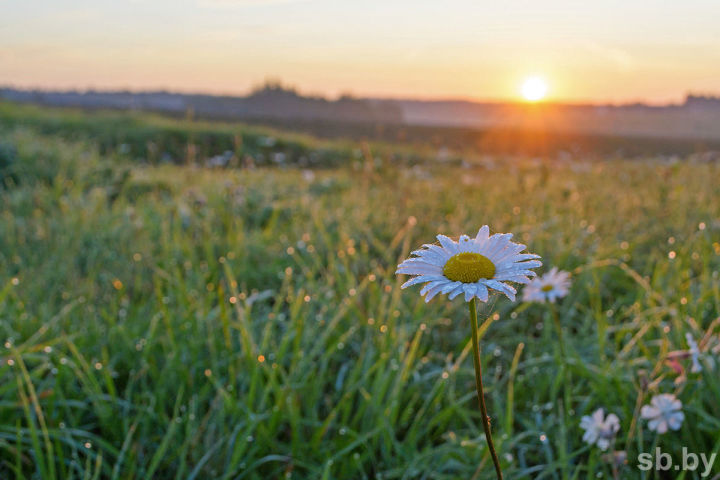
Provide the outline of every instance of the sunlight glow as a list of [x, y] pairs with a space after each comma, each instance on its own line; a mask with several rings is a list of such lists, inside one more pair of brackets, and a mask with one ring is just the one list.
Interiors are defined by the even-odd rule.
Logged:
[[527, 78], [526, 78], [522, 85], [521, 90], [522, 95], [525, 100], [532, 102], [541, 101], [545, 96], [548, 89], [547, 84], [544, 79], [538, 76], [532, 76]]

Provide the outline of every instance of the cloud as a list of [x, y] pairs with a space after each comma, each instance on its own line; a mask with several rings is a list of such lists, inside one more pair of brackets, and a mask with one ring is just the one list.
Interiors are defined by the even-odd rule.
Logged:
[[594, 54], [604, 58], [624, 70], [629, 70], [634, 68], [637, 62], [633, 56], [627, 52], [623, 50], [602, 45], [596, 42], [589, 42], [584, 45], [586, 49]]

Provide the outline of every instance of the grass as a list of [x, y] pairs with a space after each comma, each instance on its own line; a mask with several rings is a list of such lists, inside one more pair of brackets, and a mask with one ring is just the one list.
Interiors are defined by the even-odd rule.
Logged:
[[[549, 309], [500, 299], [479, 320], [487, 402], [506, 478], [699, 478], [699, 471], [669, 476], [637, 469], [637, 454], [658, 446], [679, 460], [682, 447], [709, 454], [720, 451], [720, 382], [717, 373], [720, 298], [719, 165], [610, 160], [588, 163], [521, 160], [436, 163], [422, 157], [394, 156], [388, 145], [374, 147], [377, 158], [357, 156], [356, 146], [301, 137], [304, 152], [281, 164], [219, 169], [150, 161], [147, 148], [124, 154], [119, 147], [141, 127], [161, 145], [168, 129], [180, 132], [181, 143], [199, 129], [214, 131], [214, 125], [125, 114], [80, 114], [3, 105], [0, 127], [0, 328], [4, 344], [0, 358], [0, 478], [85, 479], [443, 478], [494, 478], [477, 407], [466, 304], [438, 297], [426, 306], [416, 290], [400, 290], [394, 271], [398, 261], [439, 232], [470, 233], [486, 222], [493, 231], [511, 231], [546, 263], [574, 272], [571, 294], [558, 305], [569, 365], [565, 376]], [[615, 474], [601, 451], [582, 442], [579, 418], [601, 407], [620, 416], [621, 428], [615, 449], [627, 451], [628, 462]], [[657, 436], [637, 414], [657, 392], [678, 394], [687, 417], [680, 431]], [[688, 349], [684, 333], [689, 332], [707, 349], [703, 373], [679, 375], [666, 362], [668, 352]], [[248, 137], [269, 135], [252, 127], [219, 125], [242, 138], [236, 156], [259, 156]], [[322, 151], [334, 161], [308, 171], [299, 157]], [[295, 137], [276, 132], [275, 151], [289, 151]], [[196, 159], [219, 153], [208, 145]], [[561, 399], [566, 388], [571, 401], [567, 412]]]

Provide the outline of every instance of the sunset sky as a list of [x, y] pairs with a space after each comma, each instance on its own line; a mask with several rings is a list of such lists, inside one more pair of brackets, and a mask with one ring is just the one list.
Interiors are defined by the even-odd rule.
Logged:
[[20, 87], [122, 89], [168, 89], [173, 91], [243, 94], [267, 78], [278, 78], [306, 93], [334, 96], [347, 91], [362, 96], [494, 100], [519, 99], [522, 82], [533, 75], [546, 79], [549, 99], [574, 102], [624, 102], [640, 100], [655, 103], [680, 101], [688, 91], [720, 94], [720, 0], [659, 1], [637, 0], [585, 2], [552, 0], [487, 2], [475, 0], [440, 1], [408, 0], [203, 0], [115, 1], [0, 0], [0, 85]]

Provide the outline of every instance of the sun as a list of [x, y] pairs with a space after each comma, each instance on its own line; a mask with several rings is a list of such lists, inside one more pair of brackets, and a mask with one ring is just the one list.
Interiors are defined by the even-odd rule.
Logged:
[[533, 76], [526, 78], [522, 85], [521, 90], [522, 95], [525, 100], [531, 102], [536, 102], [542, 100], [546, 95], [548, 89], [546, 81], [542, 77], [536, 76]]

